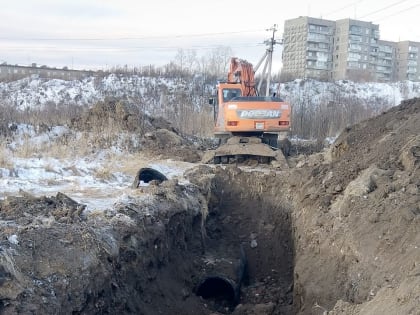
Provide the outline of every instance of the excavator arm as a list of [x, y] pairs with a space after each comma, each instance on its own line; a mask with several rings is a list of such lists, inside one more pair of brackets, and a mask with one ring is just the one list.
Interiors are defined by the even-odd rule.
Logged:
[[256, 96], [258, 95], [255, 84], [254, 70], [252, 64], [245, 60], [237, 58], [231, 58], [230, 68], [228, 74], [228, 83], [240, 83], [243, 96]]

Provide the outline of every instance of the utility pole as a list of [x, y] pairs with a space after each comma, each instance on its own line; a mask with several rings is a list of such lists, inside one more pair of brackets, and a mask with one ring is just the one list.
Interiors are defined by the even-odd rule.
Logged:
[[271, 80], [271, 75], [272, 61], [274, 46], [274, 45], [279, 43], [275, 39], [275, 33], [277, 30], [277, 24], [275, 24], [269, 29], [266, 30], [268, 31], [272, 31], [272, 35], [270, 39], [269, 39], [263, 42], [268, 46], [264, 55], [257, 64], [255, 68], [255, 73], [265, 59], [264, 69], [263, 67], [262, 77], [258, 85], [258, 89], [256, 90], [260, 91], [261, 85], [265, 78], [267, 83], [265, 96], [269, 96], [269, 91]]

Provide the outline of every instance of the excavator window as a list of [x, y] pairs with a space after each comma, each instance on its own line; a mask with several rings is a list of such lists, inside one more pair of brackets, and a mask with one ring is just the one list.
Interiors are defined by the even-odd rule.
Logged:
[[223, 101], [226, 102], [232, 99], [232, 98], [241, 96], [241, 90], [239, 89], [223, 89]]

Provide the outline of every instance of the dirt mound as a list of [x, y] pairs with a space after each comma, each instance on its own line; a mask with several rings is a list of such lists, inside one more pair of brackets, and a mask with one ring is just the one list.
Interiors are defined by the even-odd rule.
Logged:
[[329, 314], [415, 314], [420, 305], [420, 281], [418, 277], [420, 270], [419, 230], [420, 210], [420, 141], [420, 99], [414, 99], [403, 103], [378, 117], [370, 119], [352, 127], [343, 132], [334, 144], [330, 152], [319, 156], [314, 165], [294, 170], [291, 183], [294, 188], [303, 187], [297, 194], [296, 205], [299, 209], [294, 215], [297, 238], [296, 243], [295, 286], [295, 309], [302, 314], [320, 314], [334, 308]]
[[134, 132], [142, 130], [147, 117], [140, 113], [139, 109], [134, 106], [130, 105], [125, 102], [115, 98], [105, 98], [105, 100], [96, 103], [79, 117], [72, 120], [72, 127], [81, 130], [106, 130], [111, 127], [126, 131]]
[[205, 308], [198, 298], [186, 299], [191, 296], [194, 254], [201, 254], [201, 206], [195, 197], [198, 192], [192, 186], [188, 189], [168, 180], [162, 187], [154, 187], [145, 195], [132, 196], [127, 203], [121, 203], [106, 212], [89, 213], [79, 213], [78, 208], [83, 207], [62, 194], [52, 197], [37, 198], [26, 196], [0, 202], [1, 241], [0, 246], [0, 313], [5, 314], [191, 314], [203, 313]]
[[165, 129], [159, 129], [145, 133], [141, 141], [143, 150], [147, 150], [151, 155], [155, 155], [160, 156], [164, 158], [169, 158], [192, 163], [197, 162], [201, 159], [198, 148], [196, 147], [190, 142], [185, 138], [176, 133], [176, 132]]
[[[190, 137], [183, 135], [167, 120], [161, 117], [152, 117], [142, 112], [140, 107], [115, 98], [108, 98], [95, 104], [81, 115], [79, 118], [72, 121], [72, 127], [84, 131], [89, 131], [98, 132], [98, 140], [99, 144], [105, 147], [104, 143], [109, 145], [110, 138], [117, 142], [121, 132], [127, 132], [137, 139], [136, 143], [140, 143], [139, 149], [152, 155], [189, 162], [196, 162], [200, 160], [200, 145], [191, 140]], [[100, 139], [105, 135], [105, 139]]]

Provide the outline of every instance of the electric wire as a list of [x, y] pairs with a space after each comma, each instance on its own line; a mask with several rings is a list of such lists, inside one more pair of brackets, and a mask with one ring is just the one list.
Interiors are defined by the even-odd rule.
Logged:
[[364, 15], [357, 17], [360, 19], [364, 18], [368, 16], [373, 15], [377, 13], [385, 10], [400, 4], [406, 2], [410, 0], [402, 0], [397, 2], [396, 2], [389, 5], [380, 9], [373, 11]]
[[391, 17], [398, 15], [401, 13], [405, 12], [412, 9], [420, 6], [420, 2], [419, 4], [414, 5], [410, 7], [399, 11], [394, 13], [387, 16], [376, 19], [375, 18], [375, 22], [390, 18]]
[[354, 5], [363, 1], [364, 0], [358, 0], [360, 1], [356, 1], [344, 6], [329, 12], [323, 15], [324, 16], [329, 16], [334, 13], [336, 13], [353, 6]]
[[83, 38], [67, 38], [63, 37], [51, 38], [43, 37], [45, 38], [18, 38], [0, 37], [0, 40], [27, 41], [117, 41], [132, 40], [168, 39], [184, 38], [203, 37], [207, 37], [224, 35], [228, 35], [248, 33], [254, 33], [266, 31], [263, 29], [253, 30], [246, 30], [227, 32], [204, 33], [188, 34], [161, 35], [151, 36], [129, 37], [111, 37], [107, 38], [103, 37]]

